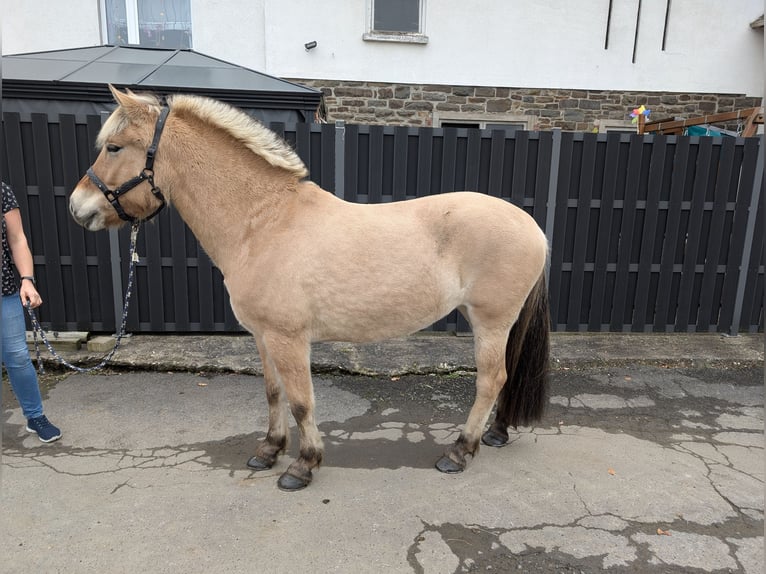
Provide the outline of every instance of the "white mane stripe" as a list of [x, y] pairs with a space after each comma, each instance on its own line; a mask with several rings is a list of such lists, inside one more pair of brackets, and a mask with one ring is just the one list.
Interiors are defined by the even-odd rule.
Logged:
[[201, 119], [222, 129], [241, 142], [252, 151], [262, 157], [270, 164], [294, 173], [298, 177], [305, 177], [309, 173], [302, 161], [292, 148], [275, 133], [237, 108], [216, 100], [201, 97], [186, 95], [176, 95], [167, 99], [171, 109], [176, 108], [188, 111]]

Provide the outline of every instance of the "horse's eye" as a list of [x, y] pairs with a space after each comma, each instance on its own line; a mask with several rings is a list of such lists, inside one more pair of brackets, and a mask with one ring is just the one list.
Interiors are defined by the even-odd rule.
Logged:
[[121, 147], [117, 145], [113, 144], [107, 144], [106, 148], [108, 152], [113, 153], [115, 153], [121, 150]]

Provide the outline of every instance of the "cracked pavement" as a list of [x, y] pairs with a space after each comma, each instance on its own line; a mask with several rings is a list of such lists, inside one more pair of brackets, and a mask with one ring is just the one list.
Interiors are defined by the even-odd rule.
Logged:
[[504, 449], [484, 447], [462, 475], [443, 475], [432, 467], [445, 445], [453, 441], [465, 420], [473, 395], [473, 375], [465, 372], [401, 375], [315, 374], [316, 414], [326, 445], [325, 461], [308, 489], [295, 493], [279, 492], [275, 481], [296, 454], [297, 436], [273, 470], [256, 474], [244, 465], [268, 425], [262, 378], [242, 373], [117, 371], [46, 378], [46, 414], [64, 430], [61, 441], [46, 446], [24, 431], [22, 414], [4, 382], [2, 499], [4, 536], [0, 540], [3, 571], [85, 572], [329, 572], [350, 573], [555, 572], [762, 573], [764, 565], [764, 465], [763, 372], [761, 366], [662, 366], [625, 364], [562, 367], [553, 371], [549, 411], [538, 427], [518, 429]]

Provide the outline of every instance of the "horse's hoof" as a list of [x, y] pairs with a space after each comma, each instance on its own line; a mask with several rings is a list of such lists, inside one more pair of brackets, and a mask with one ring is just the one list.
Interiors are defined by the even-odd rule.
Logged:
[[311, 481], [294, 476], [290, 474], [285, 473], [280, 476], [278, 483], [278, 488], [281, 490], [290, 492], [300, 490], [309, 485]]
[[446, 456], [442, 456], [435, 464], [436, 468], [441, 472], [449, 474], [454, 474], [462, 472], [464, 469], [464, 465], [461, 465], [450, 458]]
[[247, 465], [251, 470], [259, 471], [268, 470], [272, 468], [274, 461], [270, 461], [261, 457], [254, 455], [248, 460]]
[[482, 439], [482, 443], [488, 446], [493, 447], [501, 447], [505, 446], [508, 442], [509, 438], [507, 434], [502, 434], [491, 429], [483, 433]]

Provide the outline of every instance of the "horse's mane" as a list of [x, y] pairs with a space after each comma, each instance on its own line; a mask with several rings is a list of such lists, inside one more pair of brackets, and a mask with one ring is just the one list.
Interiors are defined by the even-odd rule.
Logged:
[[[226, 132], [273, 166], [285, 169], [300, 178], [307, 176], [308, 171], [303, 162], [292, 148], [275, 133], [250, 116], [230, 105], [213, 99], [197, 96], [179, 94], [166, 98], [171, 111], [187, 112], [208, 123]], [[98, 147], [103, 146], [108, 135], [116, 132], [123, 128], [128, 118], [113, 113], [104, 125], [97, 142]], [[156, 96], [142, 93], [130, 95], [151, 106], [159, 108], [160, 102]]]

